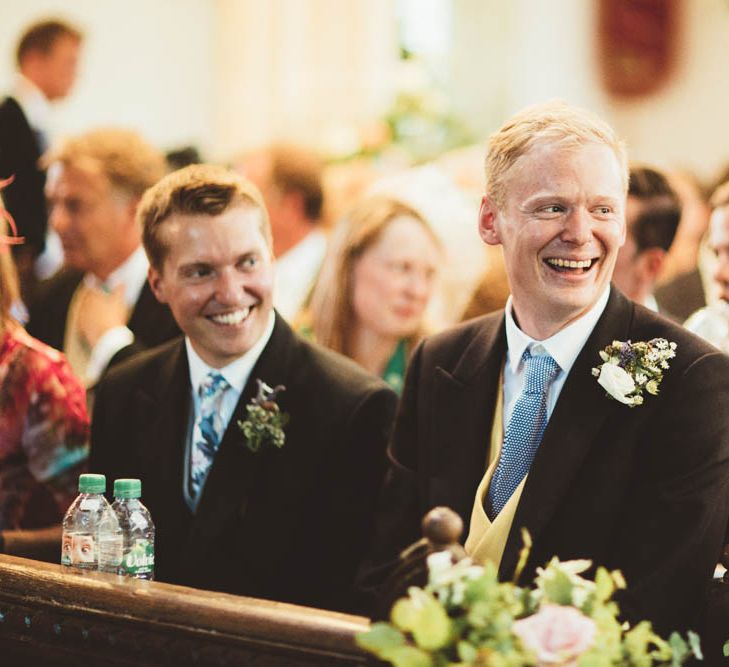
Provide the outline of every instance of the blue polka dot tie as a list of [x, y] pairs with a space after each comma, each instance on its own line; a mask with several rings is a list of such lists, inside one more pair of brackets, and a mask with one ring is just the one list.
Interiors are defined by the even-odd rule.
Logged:
[[542, 438], [547, 422], [547, 396], [548, 388], [560, 369], [555, 360], [549, 354], [533, 355], [526, 349], [521, 359], [525, 363], [524, 382], [522, 392], [516, 402], [507, 428], [498, 463], [490, 484], [486, 506], [487, 515], [492, 522], [506, 504], [514, 491], [528, 472]]
[[195, 425], [193, 433], [193, 445], [191, 455], [190, 480], [190, 488], [192, 500], [197, 500], [199, 496], [221, 440], [225, 427], [219, 414], [224, 393], [230, 386], [220, 373], [210, 372], [204, 379], [199, 388], [200, 402], [200, 413]]

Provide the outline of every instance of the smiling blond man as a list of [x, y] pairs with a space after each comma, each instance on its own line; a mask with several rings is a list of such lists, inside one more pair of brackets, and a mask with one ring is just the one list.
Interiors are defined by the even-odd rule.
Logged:
[[[520, 550], [522, 527], [529, 530], [534, 543], [521, 581], [527, 582], [550, 557], [592, 559], [594, 563], [623, 570], [629, 585], [621, 601], [627, 619], [650, 618], [661, 631], [696, 627], [715, 562], [720, 554], [729, 507], [729, 360], [677, 326], [625, 298], [610, 282], [619, 249], [626, 239], [625, 206], [628, 178], [625, 149], [610, 127], [587, 112], [558, 102], [528, 108], [507, 122], [490, 140], [486, 165], [487, 184], [480, 211], [479, 231], [486, 244], [502, 247], [512, 294], [504, 311], [473, 320], [423, 342], [413, 355], [390, 450], [391, 466], [383, 492], [376, 540], [369, 566], [382, 565], [419, 537], [421, 516], [437, 505], [451, 506], [464, 520], [466, 551], [477, 560], [497, 563], [501, 579], [512, 578]], [[599, 353], [616, 340], [626, 342], [623, 363], [637, 351], [632, 344], [659, 338], [677, 344], [676, 355], [663, 370], [658, 396], [644, 390], [646, 381], [630, 370], [643, 402], [634, 408], [606, 394], [592, 370], [604, 363]]]

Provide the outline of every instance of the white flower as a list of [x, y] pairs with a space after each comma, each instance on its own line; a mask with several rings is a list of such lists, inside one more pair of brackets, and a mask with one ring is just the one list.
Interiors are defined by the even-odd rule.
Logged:
[[617, 365], [604, 363], [601, 368], [598, 382], [610, 396], [622, 403], [628, 405], [634, 404], [634, 399], [627, 396], [635, 391], [635, 383], [633, 379], [624, 369]]

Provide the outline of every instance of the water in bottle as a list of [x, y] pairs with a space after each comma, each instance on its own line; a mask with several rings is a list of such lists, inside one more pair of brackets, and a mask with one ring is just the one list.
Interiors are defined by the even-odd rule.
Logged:
[[[105, 497], [106, 479], [104, 475], [94, 474], [82, 474], [79, 478], [79, 495], [70, 506], [63, 520], [63, 529], [61, 563], [78, 569], [91, 570], [99, 569], [99, 561], [114, 559], [113, 547], [109, 547], [111, 535], [119, 532], [117, 519]], [[120, 560], [120, 553], [115, 559]]]
[[150, 513], [140, 500], [141, 496], [141, 481], [137, 479], [117, 479], [114, 484], [114, 493], [115, 499], [112, 505], [120, 526], [123, 537], [123, 556], [118, 570], [119, 574], [136, 578], [149, 580], [153, 579], [154, 569], [154, 542], [155, 530]]

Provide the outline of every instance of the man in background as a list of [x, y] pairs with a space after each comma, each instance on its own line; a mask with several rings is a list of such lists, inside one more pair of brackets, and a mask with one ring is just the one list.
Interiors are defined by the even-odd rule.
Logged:
[[647, 167], [631, 167], [626, 210], [626, 242], [619, 250], [612, 281], [628, 298], [657, 312], [670, 316], [655, 299], [654, 292], [656, 282], [663, 268], [666, 256], [675, 236], [681, 214], [680, 202], [665, 176], [660, 171]]
[[716, 258], [716, 264], [712, 279], [718, 287], [719, 300], [715, 303], [697, 310], [685, 322], [686, 328], [700, 336], [729, 355], [729, 181], [718, 187], [712, 196], [710, 202], [713, 210], [710, 219], [708, 243]]
[[260, 189], [269, 212], [273, 239], [273, 249], [277, 264], [277, 280], [274, 292], [274, 305], [286, 320], [292, 321], [306, 303], [317, 276], [326, 251], [327, 241], [322, 219], [324, 200], [322, 181], [322, 163], [316, 154], [302, 147], [286, 144], [278, 144], [246, 156], [238, 163], [238, 168]]
[[45, 173], [37, 162], [49, 145], [48, 127], [51, 103], [66, 98], [75, 80], [82, 40], [81, 32], [71, 25], [57, 20], [49, 20], [34, 24], [25, 31], [17, 46], [16, 59], [18, 70], [17, 79], [12, 93], [0, 103], [0, 178], [14, 177], [14, 182], [2, 193], [6, 207], [16, 221], [20, 235], [25, 237], [25, 243], [14, 250], [14, 256], [18, 267], [23, 295], [27, 299], [35, 281], [33, 269], [34, 263], [46, 246], [47, 219], [44, 193]]
[[91, 387], [116, 354], [127, 356], [136, 348], [154, 346], [176, 335], [178, 330], [167, 308], [156, 301], [146, 281], [148, 262], [141, 244], [141, 230], [135, 216], [138, 203], [144, 191], [163, 176], [166, 170], [163, 156], [134, 131], [104, 128], [69, 138], [44, 156], [43, 161], [48, 170], [46, 188], [50, 224], [60, 237], [65, 256], [65, 267], [38, 287], [36, 296], [30, 303], [29, 333], [65, 353], [76, 375]]

